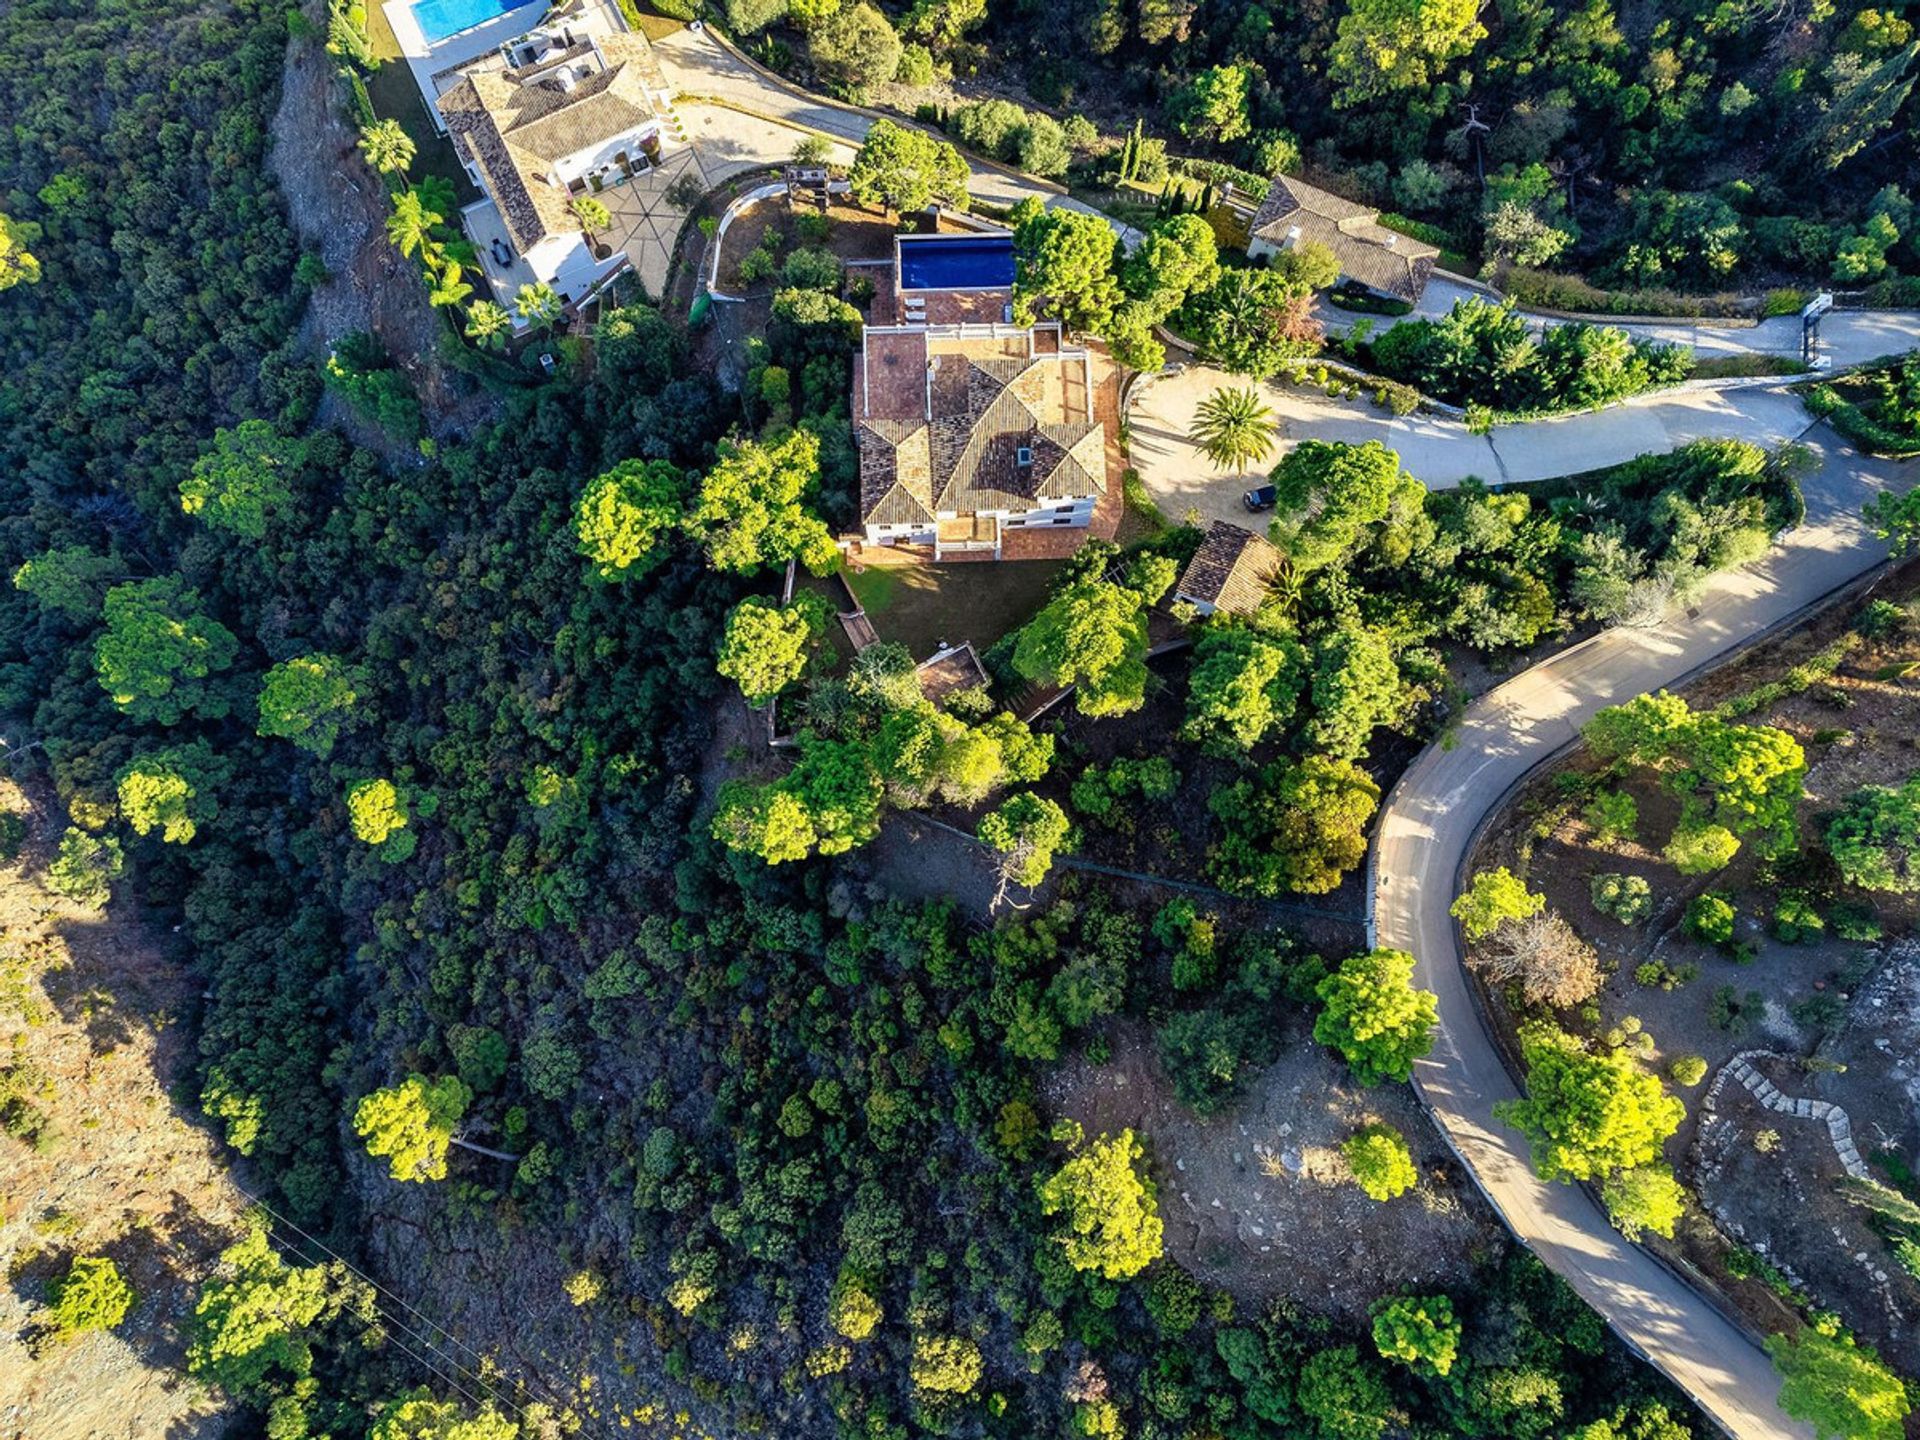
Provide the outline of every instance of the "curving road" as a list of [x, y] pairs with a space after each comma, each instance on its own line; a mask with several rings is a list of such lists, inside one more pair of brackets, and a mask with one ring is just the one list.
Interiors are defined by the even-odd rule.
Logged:
[[1441, 1130], [1513, 1232], [1606, 1318], [1625, 1341], [1662, 1370], [1737, 1440], [1799, 1440], [1813, 1432], [1787, 1419], [1774, 1406], [1779, 1384], [1766, 1355], [1714, 1306], [1645, 1251], [1624, 1241], [1584, 1189], [1539, 1181], [1530, 1168], [1525, 1139], [1493, 1118], [1494, 1105], [1518, 1093], [1471, 994], [1449, 906], [1475, 835], [1521, 779], [1574, 741], [1581, 725], [1599, 709], [1645, 692], [1671, 687], [1883, 562], [1887, 550], [1860, 521], [1860, 507], [1873, 493], [1920, 483], [1920, 462], [1883, 462], [1860, 457], [1822, 425], [1806, 436], [1821, 464], [1805, 483], [1808, 519], [1754, 568], [1718, 579], [1696, 606], [1657, 629], [1607, 631], [1522, 673], [1473, 703], [1450, 747], [1429, 746], [1398, 783], [1381, 818], [1374, 852], [1371, 918], [1376, 944], [1411, 951], [1417, 958], [1416, 984], [1439, 995], [1439, 1026], [1434, 1053], [1415, 1070], [1414, 1086]]

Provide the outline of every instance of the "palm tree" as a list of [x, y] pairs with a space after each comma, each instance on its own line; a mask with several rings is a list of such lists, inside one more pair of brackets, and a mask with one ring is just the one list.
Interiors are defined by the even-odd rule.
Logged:
[[393, 196], [393, 213], [388, 217], [386, 229], [390, 240], [404, 257], [410, 257], [418, 253], [427, 264], [434, 264], [439, 246], [434, 235], [435, 228], [443, 223], [443, 216], [425, 205], [418, 188], [414, 186]]
[[505, 346], [512, 327], [511, 317], [503, 307], [492, 301], [475, 301], [468, 309], [464, 334], [482, 347], [491, 350], [499, 350]]
[[415, 144], [396, 120], [384, 119], [361, 129], [358, 147], [370, 166], [383, 175], [398, 173], [403, 175], [415, 157]]
[[458, 305], [473, 293], [473, 286], [463, 281], [463, 271], [461, 265], [449, 261], [434, 277], [430, 285], [429, 300], [434, 307], [444, 308]]
[[557, 294], [550, 285], [544, 282], [523, 284], [515, 296], [514, 309], [522, 319], [549, 327], [558, 319], [561, 312], [561, 303]]
[[1214, 465], [1244, 475], [1248, 464], [1264, 460], [1273, 448], [1277, 428], [1275, 417], [1252, 388], [1219, 388], [1198, 405], [1189, 438]]
[[603, 231], [610, 226], [612, 217], [607, 206], [595, 196], [583, 194], [572, 200], [570, 207], [583, 232], [591, 239], [597, 232]]

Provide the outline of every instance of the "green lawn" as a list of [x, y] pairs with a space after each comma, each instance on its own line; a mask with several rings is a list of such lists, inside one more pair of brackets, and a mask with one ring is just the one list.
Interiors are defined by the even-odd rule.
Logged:
[[1063, 561], [1032, 561], [873, 567], [847, 577], [880, 638], [904, 643], [916, 659], [924, 659], [943, 643], [971, 642], [981, 654], [1007, 633], [1021, 626], [1044, 602]]
[[367, 80], [368, 93], [377, 115], [398, 120], [416, 145], [416, 159], [410, 169], [413, 176], [438, 175], [452, 182], [461, 207], [482, 197], [459, 162], [448, 139], [436, 129], [378, 0], [368, 0], [367, 31], [374, 55], [382, 62]]

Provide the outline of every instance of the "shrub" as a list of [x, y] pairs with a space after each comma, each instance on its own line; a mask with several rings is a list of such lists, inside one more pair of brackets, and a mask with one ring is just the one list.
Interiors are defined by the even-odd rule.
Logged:
[[1637, 1241], [1645, 1230], [1671, 1239], [1676, 1224], [1684, 1210], [1685, 1193], [1667, 1165], [1658, 1162], [1615, 1171], [1602, 1182], [1602, 1196], [1613, 1222], [1630, 1241]]
[[1691, 1087], [1700, 1083], [1707, 1073], [1708, 1065], [1705, 1059], [1697, 1055], [1684, 1055], [1676, 1058], [1669, 1066], [1669, 1074], [1673, 1081], [1682, 1086]]
[[1841, 902], [1830, 907], [1827, 918], [1835, 934], [1848, 941], [1870, 943], [1882, 939], [1883, 927], [1878, 917], [1871, 907], [1853, 902]]
[[1373, 1200], [1384, 1203], [1414, 1188], [1418, 1178], [1409, 1147], [1400, 1132], [1389, 1124], [1375, 1123], [1360, 1129], [1343, 1144], [1342, 1151], [1357, 1184]]
[[66, 1273], [47, 1285], [48, 1323], [55, 1335], [64, 1340], [87, 1332], [112, 1329], [124, 1319], [137, 1298], [111, 1259], [104, 1257], [77, 1257]]
[[1457, 898], [1450, 909], [1450, 915], [1460, 923], [1462, 931], [1469, 940], [1481, 940], [1492, 934], [1505, 922], [1525, 919], [1539, 913], [1547, 904], [1544, 895], [1529, 892], [1524, 883], [1505, 867], [1477, 872], [1466, 892]]
[[1724, 894], [1706, 891], [1689, 902], [1683, 921], [1683, 928], [1687, 934], [1702, 942], [1722, 947], [1730, 945], [1734, 937], [1736, 914], [1733, 906]]
[[1596, 909], [1623, 924], [1630, 926], [1640, 924], [1651, 914], [1653, 903], [1650, 885], [1643, 877], [1613, 873], [1593, 875], [1590, 880], [1590, 896]]
[[1613, 844], [1632, 841], [1637, 833], [1638, 806], [1633, 796], [1623, 791], [1609, 790], [1596, 793], [1585, 808], [1583, 818], [1601, 844]]
[[1686, 820], [1677, 826], [1663, 853], [1681, 874], [1690, 876], [1705, 874], [1724, 868], [1738, 851], [1741, 842], [1727, 827], [1702, 820]]
[[1825, 921], [1803, 891], [1789, 891], [1782, 895], [1776, 906], [1773, 917], [1773, 932], [1778, 939], [1787, 944], [1810, 943], [1819, 939], [1825, 932]]
[[1447, 1296], [1402, 1296], [1380, 1302], [1374, 1309], [1372, 1335], [1381, 1357], [1399, 1361], [1420, 1374], [1438, 1376], [1449, 1375], [1457, 1357], [1463, 1329]]

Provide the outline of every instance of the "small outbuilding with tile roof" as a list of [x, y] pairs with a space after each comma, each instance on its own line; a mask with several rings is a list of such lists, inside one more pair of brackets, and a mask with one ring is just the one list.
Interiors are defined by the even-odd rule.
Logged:
[[1332, 252], [1341, 267], [1342, 278], [1384, 297], [1417, 304], [1431, 276], [1439, 249], [1380, 225], [1376, 210], [1288, 176], [1275, 179], [1254, 217], [1247, 252], [1250, 258], [1275, 255], [1308, 243], [1322, 244]]
[[1250, 615], [1260, 608], [1285, 560], [1280, 551], [1265, 539], [1228, 522], [1213, 521], [1197, 550], [1182, 572], [1174, 589], [1174, 601], [1191, 604], [1202, 617], [1221, 611], [1237, 615]]

